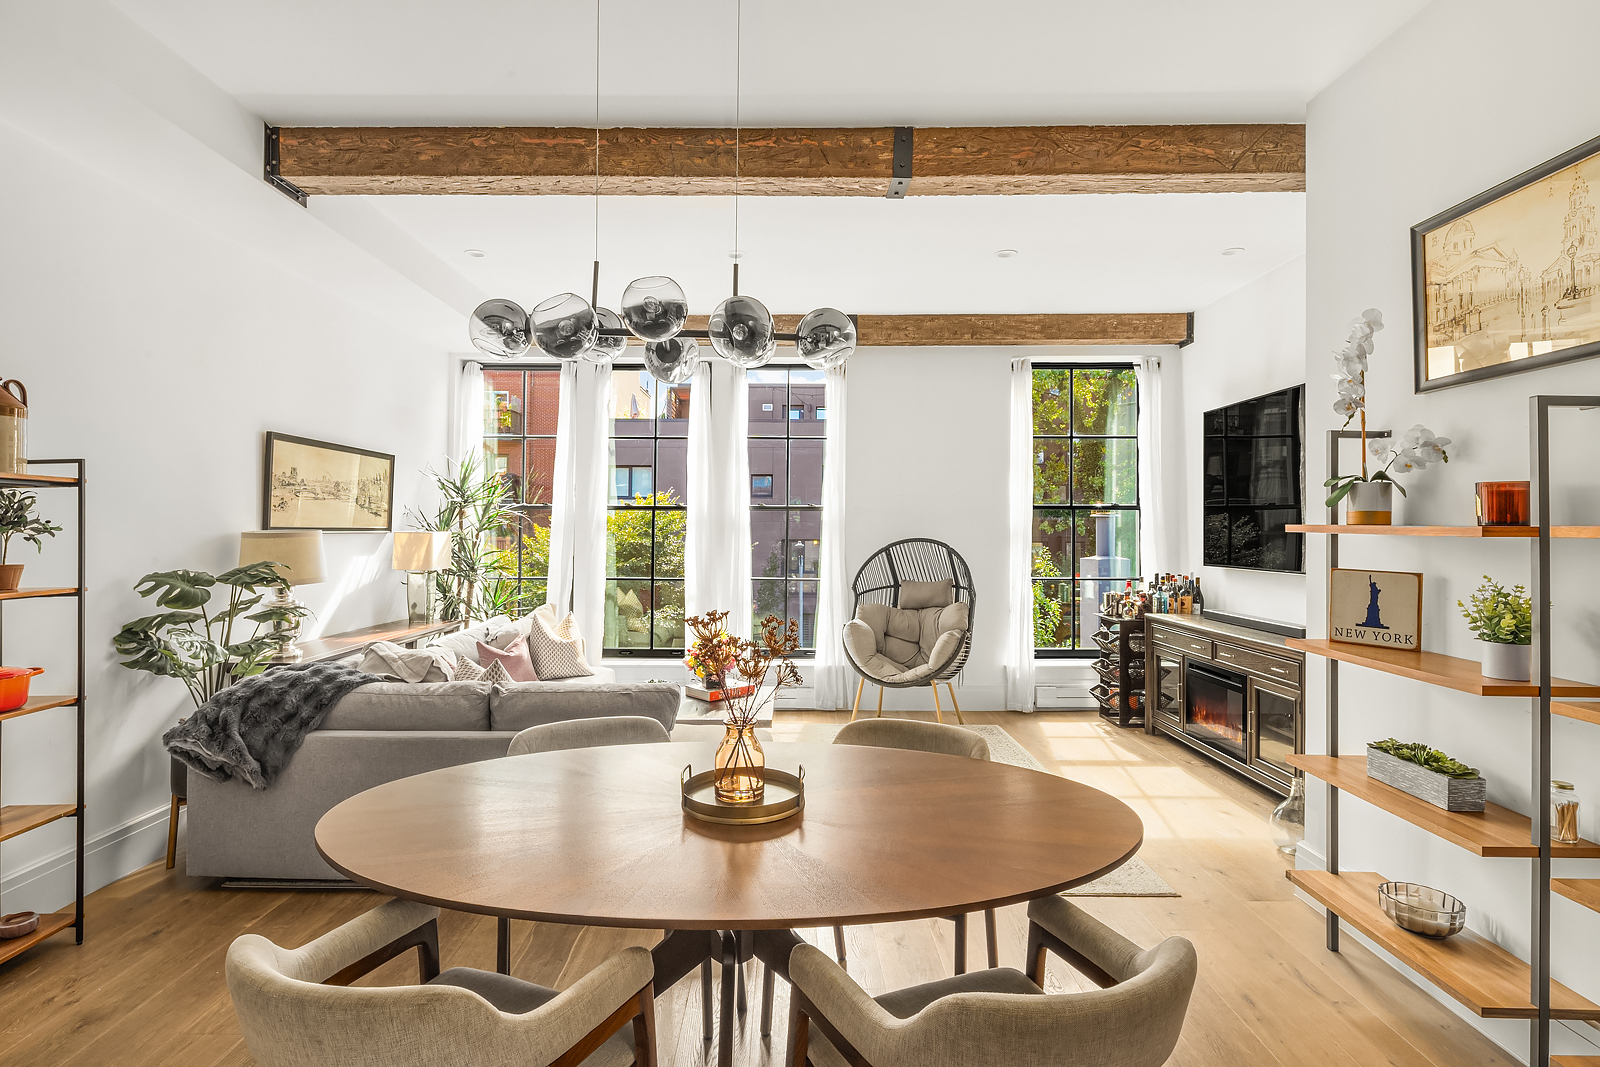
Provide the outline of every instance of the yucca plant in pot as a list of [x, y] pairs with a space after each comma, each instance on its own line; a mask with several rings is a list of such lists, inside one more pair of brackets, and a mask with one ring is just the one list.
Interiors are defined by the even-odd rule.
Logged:
[[42, 552], [42, 537], [53, 537], [63, 528], [41, 518], [33, 512], [38, 499], [33, 492], [13, 489], [0, 489], [0, 591], [11, 592], [20, 588], [23, 565], [9, 563], [9, 548], [13, 537], [20, 537]]
[[1488, 677], [1516, 681], [1531, 681], [1531, 598], [1521, 584], [1508, 589], [1485, 574], [1483, 583], [1466, 602], [1457, 602], [1464, 618], [1478, 640], [1483, 674]]

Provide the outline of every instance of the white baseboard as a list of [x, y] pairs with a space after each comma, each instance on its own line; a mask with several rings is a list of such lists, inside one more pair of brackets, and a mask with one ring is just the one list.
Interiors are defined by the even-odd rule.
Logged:
[[[87, 839], [85, 843], [85, 894], [92, 892], [164, 856], [169, 807], [161, 806]], [[4, 898], [6, 911], [29, 910], [49, 913], [71, 905], [75, 892], [74, 848], [68, 847], [0, 877], [0, 897]]]

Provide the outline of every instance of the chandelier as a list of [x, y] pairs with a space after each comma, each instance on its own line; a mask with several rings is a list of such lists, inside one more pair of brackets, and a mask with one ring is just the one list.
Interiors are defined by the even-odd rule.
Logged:
[[[700, 357], [699, 339], [707, 339], [716, 354], [741, 368], [754, 369], [773, 359], [778, 341], [793, 342], [806, 365], [824, 370], [840, 366], [855, 349], [857, 334], [854, 319], [835, 308], [819, 308], [802, 317], [793, 333], [777, 332], [772, 314], [761, 301], [738, 292], [739, 116], [743, 64], [736, 57], [735, 125], [734, 254], [731, 295], [715, 307], [704, 330], [687, 330], [688, 304], [683, 288], [666, 276], [641, 277], [631, 281], [622, 294], [619, 314], [599, 305], [600, 5], [596, 2], [595, 175], [595, 258], [590, 300], [569, 292], [549, 297], [526, 312], [516, 301], [500, 298], [485, 301], [474, 310], [469, 323], [469, 341], [481, 352], [500, 359], [518, 359], [535, 347], [560, 361], [583, 360], [606, 366], [623, 352], [631, 336], [644, 342], [645, 367], [656, 379], [673, 384], [687, 381]], [[742, 5], [736, 0], [736, 56], [742, 57]]]

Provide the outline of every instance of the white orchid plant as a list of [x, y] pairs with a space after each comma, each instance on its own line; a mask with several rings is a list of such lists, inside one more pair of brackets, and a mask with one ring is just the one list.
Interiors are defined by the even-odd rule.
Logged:
[[[1362, 472], [1329, 479], [1323, 484], [1331, 490], [1325, 504], [1329, 507], [1336, 506], [1357, 483], [1384, 482], [1391, 484], [1405, 497], [1405, 489], [1393, 476], [1424, 469], [1430, 464], [1450, 461], [1445, 448], [1452, 439], [1439, 437], [1419, 423], [1407, 431], [1397, 447], [1387, 439], [1367, 440], [1365, 380], [1369, 357], [1374, 349], [1374, 335], [1384, 327], [1381, 311], [1368, 308], [1352, 321], [1345, 345], [1335, 355], [1338, 370], [1331, 376], [1336, 380], [1339, 397], [1334, 406], [1335, 413], [1345, 416], [1345, 428], [1359, 416], [1362, 442]], [[1368, 455], [1382, 465], [1374, 472], [1369, 468]]]

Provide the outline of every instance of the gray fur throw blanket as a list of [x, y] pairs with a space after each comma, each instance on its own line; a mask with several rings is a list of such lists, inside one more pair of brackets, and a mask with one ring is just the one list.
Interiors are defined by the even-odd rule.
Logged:
[[194, 713], [162, 736], [168, 752], [196, 771], [220, 782], [239, 777], [258, 790], [264, 790], [274, 782], [309, 732], [316, 729], [328, 711], [352, 689], [383, 679], [334, 662], [281, 667], [246, 678], [218, 692]]

